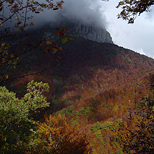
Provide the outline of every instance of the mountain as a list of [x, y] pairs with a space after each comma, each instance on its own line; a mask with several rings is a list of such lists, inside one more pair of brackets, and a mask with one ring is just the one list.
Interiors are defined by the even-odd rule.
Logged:
[[[20, 68], [20, 64], [17, 68], [16, 72], [14, 72], [14, 69], [12, 70], [13, 74], [9, 76], [17, 77], [20, 75], [30, 75], [22, 79], [21, 81], [17, 79], [15, 82], [16, 86], [23, 85], [32, 79], [39, 80], [50, 83], [51, 91], [52, 95], [56, 94], [59, 90], [60, 86], [60, 91], [64, 91], [64, 93], [61, 93], [62, 97], [66, 96], [73, 92], [72, 97], [68, 96], [72, 101], [77, 101], [76, 98], [83, 98], [81, 91], [90, 91], [94, 94], [88, 96], [90, 97], [94, 97], [99, 94], [113, 89], [117, 89], [119, 90], [127, 87], [128, 86], [133, 86], [137, 82], [153, 71], [154, 67], [154, 61], [153, 59], [135, 52], [128, 49], [123, 48], [111, 43], [101, 43], [82, 38], [74, 37], [75, 41], [69, 41], [64, 44], [60, 44], [60, 39], [57, 43], [61, 46], [63, 50], [59, 51], [55, 54], [51, 52], [46, 53], [45, 51], [42, 51], [35, 49], [31, 57], [29, 52], [24, 58], [24, 62], [22, 63], [28, 62], [28, 64], [24, 67], [21, 62], [21, 71], [18, 67]], [[22, 93], [24, 91], [17, 88], [15, 88], [15, 84], [13, 84], [16, 92]], [[35, 74], [36, 72], [43, 72], [39, 74]], [[53, 96], [48, 99], [51, 100]], [[36, 56], [35, 60], [31, 60], [35, 58]]]
[[112, 39], [109, 32], [108, 33], [104, 27], [93, 24], [94, 25], [90, 24], [87, 24], [76, 21], [72, 21], [64, 20], [66, 21], [62, 21], [58, 24], [61, 28], [65, 27], [67, 31], [67, 35], [68, 34], [73, 37], [78, 37], [76, 38], [82, 37], [89, 40], [93, 40], [94, 41], [103, 43], [104, 42], [109, 43], [113, 43]]
[[[109, 43], [113, 43], [110, 33], [107, 31], [106, 30], [103, 26], [99, 26], [95, 24], [91, 25], [91, 24], [82, 23], [78, 21], [74, 20], [69, 20], [65, 19], [60, 22], [56, 23], [48, 23], [39, 29], [36, 30], [39, 31], [44, 34], [44, 38], [45, 37], [52, 35], [53, 37], [51, 38], [55, 40], [59, 38], [60, 37], [56, 36], [55, 35], [56, 30], [55, 27], [64, 28], [66, 29], [67, 34], [73, 37], [77, 37], [77, 38], [81, 37], [89, 40], [93, 40], [94, 41], [103, 43], [104, 42]], [[35, 29], [34, 29], [29, 33], [34, 33]]]
[[[93, 152], [100, 154], [112, 153], [121, 149], [120, 146], [113, 138], [115, 134], [114, 130], [123, 122], [128, 126], [128, 117], [131, 111], [133, 116], [139, 108], [141, 101], [151, 94], [149, 88], [150, 83], [149, 78], [149, 73], [154, 74], [154, 59], [148, 57], [135, 52], [113, 44], [112, 39], [107, 37], [104, 39], [100, 37], [89, 37], [92, 32], [94, 32], [93, 36], [98, 36], [100, 32], [90, 29], [90, 26], [83, 26], [77, 24], [78, 26], [71, 28], [66, 27], [75, 40], [73, 41], [68, 40], [66, 43], [62, 44], [59, 38], [54, 39], [57, 44], [62, 47], [62, 50], [57, 51], [55, 54], [38, 49], [34, 49], [31, 53], [26, 54], [24, 58], [25, 62], [29, 62], [25, 67], [21, 63], [22, 67], [18, 66], [17, 67], [16, 71], [12, 70], [10, 72], [11, 77], [15, 77], [24, 76], [13, 80], [7, 80], [7, 87], [11, 90], [15, 91], [20, 98], [25, 92], [26, 84], [33, 79], [36, 81], [41, 81], [49, 83], [50, 88], [50, 92], [45, 94], [51, 104], [49, 108], [39, 114], [37, 118], [43, 118], [44, 112], [57, 116], [59, 113], [65, 115], [69, 124], [74, 125], [81, 130], [86, 129], [87, 137], [93, 147]], [[53, 33], [49, 27], [48, 28], [44, 28], [47, 35]], [[35, 62], [31, 60], [35, 57]], [[109, 40], [104, 43], [103, 40]], [[37, 38], [37, 34], [33, 37]], [[36, 41], [38, 39], [32, 39]]]

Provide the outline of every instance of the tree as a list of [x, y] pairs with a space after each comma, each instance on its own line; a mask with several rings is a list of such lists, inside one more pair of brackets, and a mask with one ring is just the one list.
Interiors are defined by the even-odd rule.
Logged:
[[4, 24], [9, 20], [10, 20], [14, 18], [15, 22], [16, 21], [14, 25], [15, 28], [19, 27], [20, 31], [23, 31], [25, 27], [29, 26], [27, 25], [33, 26], [33, 25], [32, 21], [29, 25], [27, 22], [27, 20], [34, 18], [33, 17], [32, 15], [28, 16], [28, 13], [35, 13], [37, 14], [41, 12], [45, 9], [54, 9], [52, 10], [62, 9], [62, 4], [65, 2], [62, 0], [60, 1], [55, 4], [53, 4], [53, 0], [47, 0], [42, 3], [41, 2], [32, 0], [33, 1], [27, 0], [24, 1], [20, 0], [5, 0], [0, 2], [0, 21], [0, 26], [3, 27], [3, 23]]
[[118, 14], [118, 18], [121, 18], [125, 20], [128, 20], [128, 23], [134, 23], [135, 18], [136, 20], [137, 15], [139, 15], [143, 13], [144, 12], [150, 11], [150, 8], [153, 4], [154, 6], [154, 0], [122, 0], [122, 2], [121, 0], [117, 6], [117, 8], [121, 7], [122, 9], [122, 11]]
[[35, 122], [31, 116], [40, 110], [37, 109], [39, 109], [50, 106], [46, 99], [47, 98], [42, 95], [43, 92], [48, 91], [49, 87], [47, 83], [38, 82], [30, 81], [32, 82], [28, 83], [27, 88], [28, 93], [26, 93], [24, 97], [20, 99], [16, 97], [16, 94], [6, 89], [6, 87], [0, 87], [0, 149], [1, 153], [17, 153], [19, 149], [19, 148], [23, 148], [22, 144], [23, 145], [29, 142], [29, 138], [32, 133], [32, 131], [31, 131], [35, 125], [36, 120]]
[[34, 141], [33, 139], [29, 148], [33, 150], [31, 152], [32, 154], [35, 150], [35, 153], [44, 153], [48, 154], [52, 153], [61, 154], [63, 153], [68, 154], [87, 154], [91, 152], [91, 148], [90, 144], [87, 140], [86, 138], [86, 134], [81, 131], [83, 130], [77, 130], [75, 125], [73, 126], [67, 123], [65, 116], [61, 116], [60, 113], [57, 118], [51, 115], [47, 116], [46, 114], [45, 117], [45, 122], [41, 123], [42, 122], [38, 123], [37, 128], [36, 134], [38, 135], [36, 139]]
[[121, 146], [124, 152], [129, 153], [151, 154], [152, 154], [154, 150], [154, 108], [154, 98], [152, 97], [153, 98], [148, 97], [139, 102], [139, 104], [140, 110], [137, 111], [135, 115], [128, 118], [127, 124], [126, 126], [126, 122], [121, 125], [116, 131], [117, 133], [116, 140]]

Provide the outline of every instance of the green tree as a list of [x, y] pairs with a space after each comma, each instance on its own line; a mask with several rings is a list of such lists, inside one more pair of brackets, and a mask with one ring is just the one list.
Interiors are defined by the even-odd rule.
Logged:
[[0, 149], [1, 153], [13, 153], [18, 152], [19, 148], [23, 147], [22, 145], [29, 142], [29, 138], [33, 131], [33, 128], [35, 124], [35, 122], [32, 117], [32, 115], [39, 111], [37, 110], [41, 108], [47, 107], [50, 105], [49, 104], [46, 99], [47, 98], [42, 95], [42, 93], [49, 90], [49, 87], [47, 83], [38, 82], [31, 81], [27, 86], [27, 92], [24, 97], [20, 99], [16, 97], [16, 94], [6, 89], [6, 87], [0, 87]]
[[154, 0], [122, 0], [122, 2], [121, 0], [117, 6], [117, 8], [121, 7], [122, 9], [122, 11], [118, 14], [118, 18], [121, 18], [125, 20], [128, 20], [128, 23], [134, 23], [134, 21], [136, 17], [144, 12], [150, 11], [150, 8], [153, 4], [154, 6]]

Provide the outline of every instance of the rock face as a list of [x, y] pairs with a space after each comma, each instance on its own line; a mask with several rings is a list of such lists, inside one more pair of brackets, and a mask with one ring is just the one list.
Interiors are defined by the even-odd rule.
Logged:
[[[112, 39], [109, 32], [105, 30], [106, 29], [99, 26], [89, 24], [85, 24], [75, 21], [68, 21], [64, 20], [66, 21], [60, 22], [61, 23], [54, 25], [56, 24], [52, 24], [49, 26], [54, 27], [56, 27], [57, 26], [61, 28], [65, 28], [68, 35], [72, 36], [73, 37], [78, 37], [76, 38], [82, 37], [86, 39], [92, 40], [98, 42], [102, 42], [113, 43]], [[49, 25], [45, 28], [44, 28], [47, 33], [45, 34], [49, 33], [47, 34], [51, 33], [52, 30], [50, 29], [53, 29], [48, 27]], [[53, 35], [55, 33], [54, 31]]]
[[89, 25], [84, 25], [79, 23], [77, 24], [73, 27], [72, 28], [71, 30], [70, 28], [70, 34], [72, 34], [72, 35], [77, 37], [81, 37], [91, 40], [98, 42], [102, 42], [113, 43], [112, 39], [109, 33], [110, 32], [108, 32], [104, 29], [100, 27]]

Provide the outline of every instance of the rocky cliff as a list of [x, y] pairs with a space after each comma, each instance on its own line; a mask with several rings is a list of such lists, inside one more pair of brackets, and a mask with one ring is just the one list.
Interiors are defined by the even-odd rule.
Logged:
[[70, 25], [67, 30], [68, 30], [68, 33], [73, 36], [77, 37], [81, 37], [91, 40], [98, 42], [102, 42], [113, 43], [112, 39], [109, 33], [110, 32], [108, 32], [103, 28], [93, 25], [87, 25], [77, 22], [79, 23], [67, 23], [67, 25], [71, 24]]
[[[98, 42], [114, 43], [113, 42], [109, 32], [107, 31], [105, 30], [107, 29], [100, 27], [102, 26], [96, 26], [95, 24], [91, 25], [92, 24], [84, 24], [80, 22], [74, 21], [64, 21], [57, 24], [56, 25], [57, 26], [59, 26], [61, 28], [65, 28], [67, 32], [67, 34], [73, 37], [78, 37], [76, 38], [82, 37], [86, 39], [92, 40]], [[49, 34], [52, 31], [51, 28], [48, 27], [49, 25], [45, 28], [42, 29], [46, 29], [45, 32]], [[50, 24], [51, 27], [55, 27], [55, 26], [55, 24]]]

